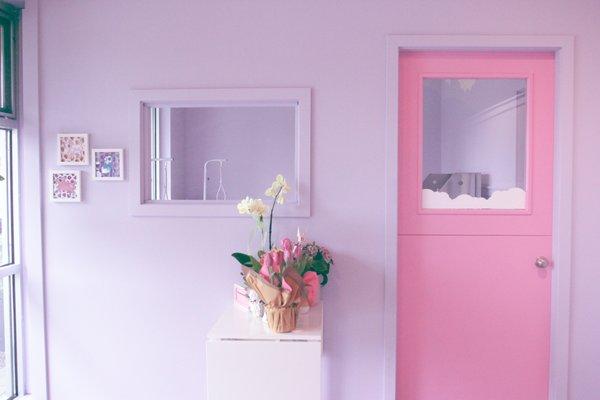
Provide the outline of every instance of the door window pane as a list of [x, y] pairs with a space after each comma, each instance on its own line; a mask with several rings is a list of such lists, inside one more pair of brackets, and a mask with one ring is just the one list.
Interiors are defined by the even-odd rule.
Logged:
[[423, 82], [423, 100], [422, 207], [444, 209], [524, 209], [526, 205], [526, 185], [527, 79], [487, 78], [483, 79], [426, 78]]

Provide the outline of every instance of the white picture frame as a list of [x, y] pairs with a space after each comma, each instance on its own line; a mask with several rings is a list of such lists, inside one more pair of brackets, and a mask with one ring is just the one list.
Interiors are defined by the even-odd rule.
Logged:
[[120, 181], [124, 180], [124, 171], [125, 167], [124, 162], [124, 150], [121, 148], [101, 148], [91, 150], [92, 179], [98, 181]]
[[80, 166], [89, 164], [89, 135], [85, 133], [62, 133], [57, 135], [57, 165], [62, 166]]
[[50, 198], [52, 202], [82, 202], [81, 187], [82, 182], [81, 177], [81, 171], [77, 170], [51, 170], [49, 176]]
[[295, 193], [298, 200], [279, 205], [277, 209], [277, 217], [311, 217], [311, 88], [215, 88], [193, 89], [139, 89], [131, 91], [130, 106], [129, 131], [134, 132], [132, 145], [128, 154], [128, 162], [132, 167], [129, 172], [128, 180], [131, 187], [130, 211], [133, 216], [156, 217], [226, 217], [240, 218], [245, 216], [239, 214], [235, 206], [238, 200], [205, 201], [201, 200], [160, 200], [152, 199], [152, 180], [150, 164], [151, 128], [151, 109], [163, 107], [200, 107], [245, 106], [257, 104], [293, 105], [296, 111], [295, 122], [294, 152], [295, 158], [294, 163], [295, 169], [292, 189]]

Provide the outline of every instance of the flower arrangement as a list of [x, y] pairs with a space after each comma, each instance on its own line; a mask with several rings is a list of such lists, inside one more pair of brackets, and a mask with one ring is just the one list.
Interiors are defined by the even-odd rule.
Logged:
[[[231, 255], [240, 263], [252, 271], [252, 286], [259, 285], [277, 289], [284, 295], [295, 292], [295, 287], [300, 286], [300, 295], [297, 300], [291, 301], [296, 305], [306, 303], [311, 306], [319, 302], [320, 287], [326, 285], [333, 260], [328, 250], [314, 242], [308, 242], [301, 236], [299, 229], [296, 242], [288, 238], [283, 239], [279, 246], [274, 246], [272, 238], [274, 212], [277, 204], [284, 204], [286, 194], [290, 192], [290, 187], [282, 175], [278, 175], [270, 187], [264, 193], [273, 199], [270, 209], [265, 205], [261, 199], [245, 198], [237, 206], [239, 213], [250, 215], [254, 220], [262, 238], [261, 242], [263, 245], [256, 255], [236, 252]], [[268, 231], [265, 231], [264, 220], [268, 212], [269, 216]], [[248, 274], [245, 274], [245, 280], [249, 284]], [[300, 280], [300, 282], [291, 282], [295, 280]], [[266, 303], [268, 308], [268, 301], [262, 300]], [[268, 237], [268, 248], [266, 246]]]

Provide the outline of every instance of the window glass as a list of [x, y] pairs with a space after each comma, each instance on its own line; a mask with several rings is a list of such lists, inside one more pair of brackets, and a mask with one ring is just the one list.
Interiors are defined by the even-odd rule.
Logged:
[[426, 78], [423, 82], [423, 103], [422, 208], [461, 209], [524, 209], [526, 205], [526, 133], [527, 79], [478, 79]]
[[0, 1], [0, 116], [14, 117], [14, 97], [15, 51], [14, 51], [16, 40], [16, 26], [18, 19], [18, 11], [13, 7]]
[[15, 362], [14, 345], [14, 302], [13, 300], [14, 276], [8, 276], [0, 279], [0, 400], [7, 400], [13, 398], [16, 394]]
[[4, 46], [5, 40], [5, 24], [2, 23], [2, 19], [0, 17], [0, 93], [3, 93], [0, 97], [0, 108], [6, 108], [5, 95], [6, 91], [5, 78], [5, 44]]
[[15, 54], [17, 25], [19, 14], [18, 10], [0, 0], [0, 400], [14, 399], [17, 395], [16, 332], [16, 320], [15, 287], [21, 270], [19, 265], [15, 262], [14, 240], [14, 223], [19, 220], [13, 214], [13, 204], [16, 197], [13, 185], [13, 171], [16, 167], [13, 155], [17, 154], [16, 147], [16, 131], [12, 129], [16, 125], [13, 105], [15, 101], [14, 86], [16, 72], [15, 67]]
[[4, 266], [13, 262], [12, 239], [12, 209], [10, 177], [11, 173], [10, 169], [11, 159], [11, 142], [10, 138], [11, 132], [5, 129], [0, 129], [0, 266]]

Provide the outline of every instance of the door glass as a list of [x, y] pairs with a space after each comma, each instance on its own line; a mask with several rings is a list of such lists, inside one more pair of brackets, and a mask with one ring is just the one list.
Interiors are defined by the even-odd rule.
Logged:
[[524, 209], [526, 205], [526, 182], [527, 80], [496, 78], [475, 79], [425, 78], [423, 82], [423, 143], [422, 166], [422, 207], [428, 209]]

